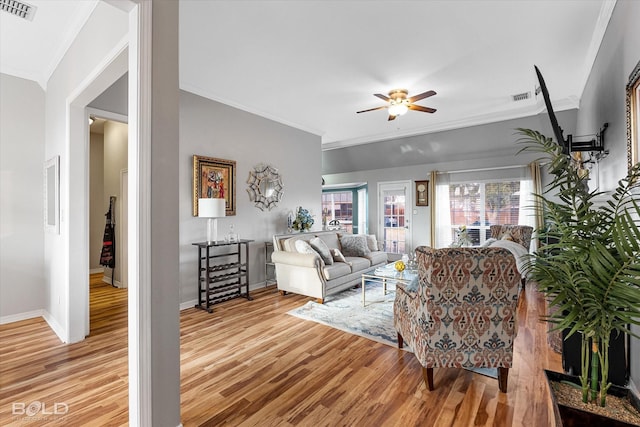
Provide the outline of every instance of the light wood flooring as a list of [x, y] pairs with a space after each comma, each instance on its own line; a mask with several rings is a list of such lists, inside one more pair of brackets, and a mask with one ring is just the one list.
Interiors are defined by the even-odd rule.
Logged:
[[[435, 391], [427, 391], [421, 375], [421, 367], [412, 354], [318, 324], [289, 316], [286, 312], [305, 303], [309, 298], [295, 295], [280, 296], [273, 287], [252, 292], [253, 300], [237, 299], [216, 305], [212, 314], [192, 308], [181, 312], [181, 416], [184, 426], [485, 426], [549, 426], [554, 418], [542, 369], [562, 370], [560, 356], [547, 348], [546, 325], [538, 320], [545, 306], [534, 286], [528, 285], [518, 313], [518, 335], [515, 346], [514, 366], [509, 373], [508, 394], [499, 393], [497, 380], [460, 369], [436, 369], [434, 375]], [[84, 342], [68, 345], [62, 344], [41, 318], [0, 325], [0, 425], [115, 426], [128, 424], [127, 313], [126, 292], [99, 281], [100, 276], [91, 280], [91, 334]], [[31, 402], [43, 402], [48, 413], [55, 412], [53, 404], [61, 402], [69, 406], [67, 414], [12, 415], [15, 404], [25, 403], [25, 412]]]

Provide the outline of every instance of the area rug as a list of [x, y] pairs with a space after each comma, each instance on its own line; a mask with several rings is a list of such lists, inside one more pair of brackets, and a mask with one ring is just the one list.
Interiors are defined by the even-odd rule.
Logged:
[[[387, 295], [383, 291], [382, 284], [378, 283], [367, 282], [365, 292], [366, 306], [362, 307], [362, 288], [351, 288], [342, 292], [327, 297], [324, 304], [320, 304], [314, 301], [309, 301], [301, 307], [291, 310], [287, 314], [306, 320], [312, 321], [384, 344], [397, 348], [397, 333], [393, 325], [393, 304], [395, 297], [395, 286], [391, 284], [387, 286]], [[497, 379], [497, 370], [493, 368], [471, 368], [473, 372]], [[409, 346], [405, 343], [403, 350], [411, 352]]]
[[[362, 288], [351, 288], [342, 292], [327, 297], [324, 304], [320, 304], [314, 301], [309, 301], [304, 305], [287, 313], [293, 316], [319, 323], [390, 346], [397, 347], [397, 333], [393, 325], [393, 303], [395, 296], [395, 285], [387, 285], [387, 294], [384, 295], [382, 284], [366, 282], [366, 306], [362, 306]], [[406, 344], [402, 350], [412, 351]]]

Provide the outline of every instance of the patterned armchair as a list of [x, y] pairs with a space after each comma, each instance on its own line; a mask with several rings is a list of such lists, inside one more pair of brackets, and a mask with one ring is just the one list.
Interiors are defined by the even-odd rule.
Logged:
[[522, 225], [491, 225], [490, 228], [491, 237], [497, 239], [501, 239], [508, 234], [510, 240], [520, 244], [528, 250], [530, 250], [531, 238], [532, 237], [533, 227]]
[[400, 349], [406, 341], [423, 367], [423, 378], [429, 390], [433, 390], [433, 368], [466, 368], [477, 367], [498, 368], [499, 390], [506, 393], [508, 370], [512, 365], [513, 347], [516, 332], [515, 321], [520, 277], [514, 257], [507, 249], [486, 247], [445, 248], [438, 249], [422, 246], [416, 249], [419, 277], [415, 286], [403, 286], [398, 283], [394, 305], [394, 325], [398, 333], [398, 342]]

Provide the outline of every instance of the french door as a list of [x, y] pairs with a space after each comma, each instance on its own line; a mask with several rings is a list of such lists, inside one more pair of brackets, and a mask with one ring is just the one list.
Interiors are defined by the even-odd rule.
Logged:
[[411, 181], [397, 181], [397, 182], [378, 183], [378, 237], [383, 242], [385, 251], [395, 253], [408, 253], [412, 248], [410, 222], [411, 224], [411, 217], [410, 212], [412, 204], [411, 189]]

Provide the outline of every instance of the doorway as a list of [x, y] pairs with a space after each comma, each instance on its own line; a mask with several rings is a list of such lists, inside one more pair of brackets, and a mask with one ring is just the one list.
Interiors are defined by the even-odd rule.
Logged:
[[411, 188], [411, 181], [397, 181], [397, 182], [378, 183], [378, 221], [379, 239], [383, 242], [384, 250], [388, 252], [404, 254], [409, 252], [412, 248], [411, 229], [410, 225], [411, 221], [410, 210], [412, 205]]
[[[102, 280], [118, 288], [128, 288], [127, 230], [128, 200], [128, 127], [125, 116], [90, 109], [89, 186], [89, 203], [90, 207], [89, 228], [90, 242], [89, 247], [90, 273], [104, 272]], [[111, 263], [105, 263], [102, 256], [105, 249], [112, 251], [115, 255]], [[110, 242], [104, 242], [107, 234], [114, 234]], [[103, 118], [108, 115], [112, 118]], [[118, 120], [113, 119], [116, 115]]]

